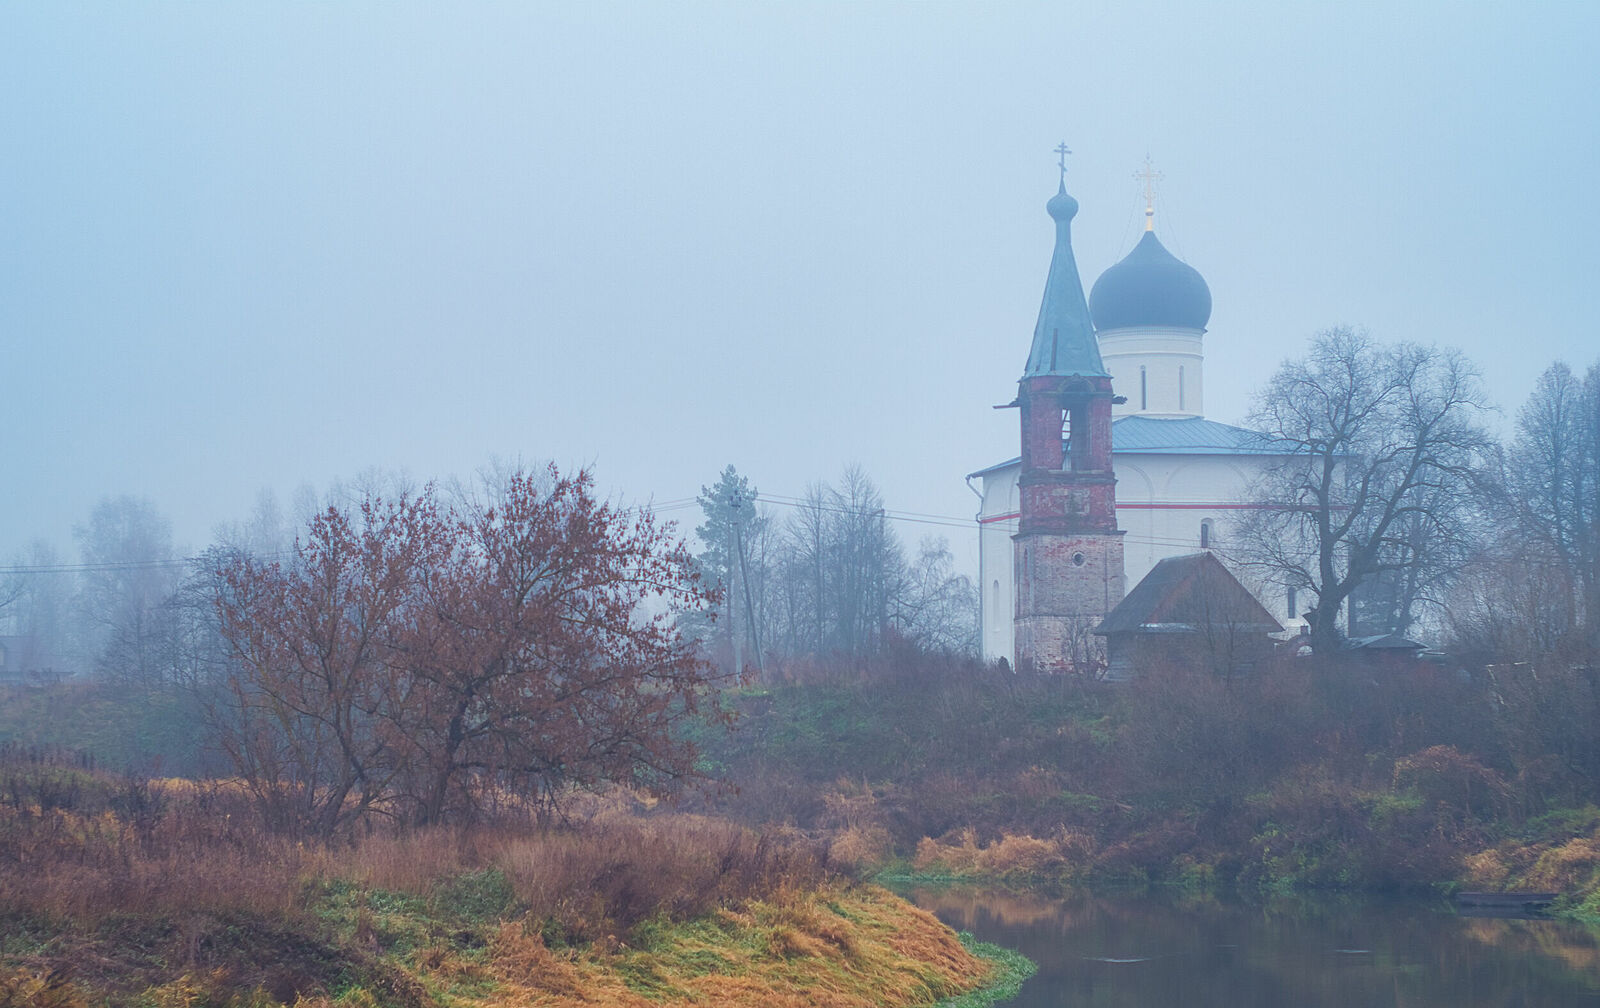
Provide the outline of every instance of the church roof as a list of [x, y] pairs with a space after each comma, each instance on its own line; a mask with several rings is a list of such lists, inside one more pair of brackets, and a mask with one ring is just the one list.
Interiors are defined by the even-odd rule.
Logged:
[[[1276, 445], [1265, 435], [1242, 428], [1198, 417], [1163, 419], [1129, 415], [1115, 419], [1112, 424], [1113, 454], [1168, 455], [1289, 455], [1290, 450]], [[972, 478], [1019, 464], [1019, 457], [967, 474]]]
[[1213, 306], [1209, 288], [1199, 272], [1170, 253], [1151, 231], [1146, 231], [1134, 248], [1125, 258], [1105, 271], [1094, 284], [1088, 301], [1094, 326], [1099, 331], [1138, 326], [1169, 326], [1204, 330]]
[[1071, 245], [1070, 223], [1078, 208], [1078, 202], [1065, 191], [1064, 178], [1057, 194], [1048, 201], [1046, 209], [1056, 223], [1056, 241], [1030, 352], [1023, 377], [1056, 376], [1110, 377], [1102, 361]]
[[1113, 451], [1158, 454], [1285, 454], [1285, 450], [1276, 446], [1265, 434], [1199, 417], [1163, 419], [1135, 415], [1122, 416], [1113, 422]]
[[1278, 633], [1284, 628], [1233, 575], [1212, 552], [1203, 552], [1161, 559], [1093, 632], [1102, 636], [1125, 633], [1197, 633], [1209, 628], [1224, 627], [1234, 632]]

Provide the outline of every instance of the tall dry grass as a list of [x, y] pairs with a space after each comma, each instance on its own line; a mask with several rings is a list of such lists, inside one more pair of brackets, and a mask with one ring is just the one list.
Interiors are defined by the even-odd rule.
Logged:
[[203, 791], [144, 781], [120, 781], [96, 774], [66, 798], [57, 781], [32, 792], [17, 789], [15, 774], [8, 794], [0, 800], [0, 911], [91, 923], [113, 914], [164, 916], [241, 911], [281, 916], [299, 905], [301, 881], [317, 862], [316, 853], [265, 832], [254, 820], [253, 808], [242, 796], [219, 789]]
[[[476, 968], [457, 944], [499, 949], [560, 989], [566, 959], [545, 949], [626, 949], [639, 928], [786, 903], [797, 893], [816, 891], [832, 878], [823, 847], [790, 830], [756, 830], [701, 816], [647, 809], [635, 801], [589, 804], [587, 818], [550, 830], [520, 821], [466, 828], [374, 829], [326, 845], [297, 842], [271, 833], [241, 790], [223, 783], [122, 779], [55, 762], [0, 764], [0, 932], [13, 936], [0, 956], [0, 1004], [25, 996], [103, 999], [247, 1006], [338, 1002], [340, 990], [354, 982], [386, 1004], [430, 1004], [416, 978]], [[65, 986], [49, 978], [71, 974]]]
[[279, 918], [303, 913], [330, 884], [439, 900], [454, 893], [462, 877], [499, 873], [486, 884], [504, 888], [504, 910], [550, 922], [552, 933], [576, 942], [622, 932], [650, 917], [686, 918], [790, 889], [814, 887], [828, 877], [826, 850], [793, 830], [744, 828], [718, 819], [679, 813], [645, 812], [629, 802], [590, 805], [588, 817], [561, 828], [543, 829], [522, 821], [466, 828], [376, 829], [326, 845], [297, 842], [269, 832], [241, 790], [223, 783], [121, 779], [62, 766], [13, 762], [0, 770], [0, 912], [91, 925], [112, 914], [165, 918], [243, 913]]
[[1068, 880], [1081, 877], [1090, 870], [1096, 850], [1095, 840], [1084, 832], [1064, 828], [1045, 838], [1021, 834], [1003, 833], [989, 844], [980, 843], [974, 830], [967, 828], [941, 840], [926, 837], [918, 844], [912, 866], [922, 873], [955, 876], [977, 876], [1007, 879], [1041, 879]]
[[821, 849], [796, 832], [779, 829], [753, 830], [719, 820], [680, 814], [639, 817], [615, 814], [598, 817], [576, 830], [545, 834], [506, 834], [491, 840], [490, 863], [504, 873], [518, 901], [534, 917], [559, 923], [571, 939], [584, 940], [621, 932], [654, 915], [682, 920], [790, 890], [816, 888], [828, 875]]

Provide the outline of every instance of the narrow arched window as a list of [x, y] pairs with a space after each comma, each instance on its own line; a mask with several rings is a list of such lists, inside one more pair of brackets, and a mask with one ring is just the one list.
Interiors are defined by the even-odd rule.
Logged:
[[1074, 452], [1077, 446], [1072, 440], [1072, 410], [1064, 407], [1061, 411], [1062, 420], [1061, 425], [1061, 434], [1063, 447], [1062, 470], [1071, 470]]
[[1200, 529], [1200, 545], [1202, 549], [1209, 549], [1211, 545], [1213, 526], [1211, 519], [1206, 519], [1201, 522]]
[[1146, 366], [1140, 365], [1140, 411], [1148, 410], [1147, 381], [1147, 370]]

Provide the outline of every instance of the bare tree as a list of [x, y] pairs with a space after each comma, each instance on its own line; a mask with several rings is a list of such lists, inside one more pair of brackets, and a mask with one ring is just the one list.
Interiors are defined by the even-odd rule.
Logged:
[[154, 685], [165, 679], [172, 665], [171, 645], [175, 634], [168, 603], [184, 574], [173, 548], [170, 523], [149, 501], [124, 496], [100, 500], [86, 522], [75, 529], [85, 567], [80, 586], [80, 646], [88, 660], [106, 677], [127, 684]]
[[880, 647], [888, 622], [890, 599], [899, 593], [904, 563], [898, 543], [888, 529], [883, 497], [859, 466], [849, 466], [836, 488], [829, 487], [828, 500], [832, 583], [829, 594], [834, 650], [859, 655], [875, 652]]
[[1551, 616], [1561, 620], [1571, 630], [1581, 630], [1592, 649], [1600, 639], [1600, 362], [1592, 366], [1581, 382], [1565, 363], [1558, 362], [1545, 371], [1517, 419], [1517, 434], [1504, 460], [1498, 495], [1502, 520], [1518, 529], [1519, 538], [1535, 547], [1528, 552], [1544, 564], [1559, 568], [1559, 581], [1571, 587], [1565, 597], [1551, 599]]
[[259, 558], [269, 559], [288, 553], [292, 544], [293, 535], [276, 495], [271, 489], [263, 488], [258, 493], [249, 518], [245, 521], [220, 524], [213, 529], [214, 544], [218, 548], [247, 552]]
[[0, 627], [8, 626], [11, 621], [13, 606], [26, 595], [26, 586], [23, 573], [21, 570], [0, 575]]
[[[784, 566], [794, 589], [791, 593], [794, 628], [792, 635], [797, 641], [805, 640], [804, 651], [814, 655], [823, 653], [827, 646], [827, 610], [829, 550], [828, 543], [829, 530], [828, 497], [831, 492], [825, 484], [818, 482], [808, 486], [803, 502], [789, 523], [790, 557]], [[802, 619], [805, 627], [803, 638], [801, 628]]]
[[9, 632], [21, 638], [22, 653], [10, 658], [22, 670], [49, 676], [66, 675], [75, 577], [64, 569], [64, 561], [53, 546], [43, 539], [34, 541], [14, 562], [18, 572], [8, 577], [6, 589], [0, 590], [8, 604], [4, 611]]
[[888, 527], [882, 496], [859, 467], [848, 467], [839, 485], [813, 484], [789, 522], [777, 588], [788, 627], [784, 637], [796, 654], [844, 654], [860, 657], [875, 653], [880, 648], [903, 577], [903, 559], [898, 542]]
[[970, 578], [954, 570], [954, 558], [944, 537], [922, 538], [915, 561], [908, 565], [894, 605], [894, 622], [899, 633], [923, 650], [975, 656], [978, 649], [978, 600], [976, 587]]
[[1474, 489], [1492, 443], [1480, 423], [1487, 408], [1477, 371], [1457, 352], [1410, 344], [1381, 345], [1363, 333], [1341, 328], [1319, 333], [1305, 359], [1285, 362], [1258, 396], [1250, 420], [1285, 456], [1265, 474], [1251, 496], [1270, 506], [1255, 510], [1241, 531], [1240, 560], [1288, 587], [1309, 589], [1317, 600], [1307, 615], [1313, 649], [1326, 654], [1339, 647], [1338, 614], [1355, 592], [1379, 582], [1404, 590], [1389, 610], [1392, 620], [1409, 619], [1417, 605], [1453, 576], [1470, 552]]
[[834, 655], [862, 658], [878, 654], [891, 636], [925, 650], [949, 653], [976, 651], [977, 593], [969, 578], [956, 573], [948, 545], [941, 539], [925, 539], [915, 560], [908, 563], [891, 525], [881, 494], [863, 470], [852, 465], [836, 483], [813, 482], [784, 522], [748, 505], [754, 493], [732, 467], [725, 469], [716, 485], [704, 488], [700, 500], [705, 522], [696, 530], [704, 548], [698, 556], [704, 573], [728, 590], [723, 600], [722, 626], [699, 634], [719, 647], [736, 638], [748, 648], [760, 645], [764, 668], [776, 670], [788, 659]]
[[1452, 654], [1479, 665], [1535, 661], [1556, 654], [1571, 637], [1577, 588], [1570, 569], [1544, 543], [1526, 538], [1520, 533], [1501, 537], [1498, 547], [1480, 555], [1457, 582], [1445, 619]]

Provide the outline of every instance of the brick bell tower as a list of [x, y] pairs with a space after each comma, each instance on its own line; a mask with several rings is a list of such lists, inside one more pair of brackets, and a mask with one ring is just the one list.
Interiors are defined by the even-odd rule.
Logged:
[[1062, 185], [1046, 207], [1056, 226], [1055, 245], [1032, 345], [1017, 397], [1021, 423], [1020, 520], [1015, 537], [1015, 653], [1018, 669], [1094, 674], [1104, 667], [1104, 643], [1091, 632], [1125, 596], [1122, 533], [1116, 525], [1111, 423], [1114, 398], [1110, 376], [1101, 359], [1071, 246], [1070, 223], [1079, 206], [1064, 188], [1066, 147], [1060, 146]]

